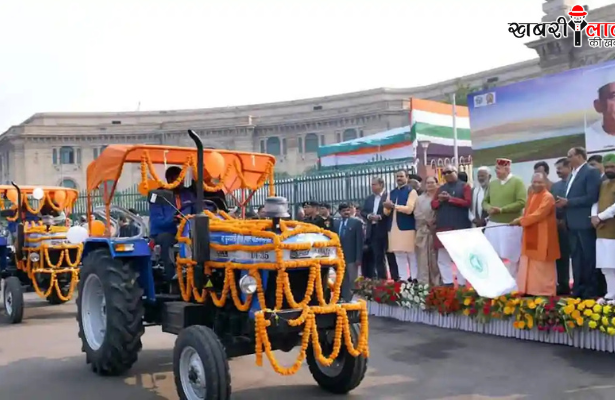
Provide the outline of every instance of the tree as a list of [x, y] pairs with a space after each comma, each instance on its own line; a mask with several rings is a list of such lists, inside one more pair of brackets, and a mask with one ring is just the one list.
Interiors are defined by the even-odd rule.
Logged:
[[[461, 82], [457, 82], [457, 88], [455, 92], [455, 99], [456, 105], [467, 106], [467, 98], [469, 94], [480, 90], [480, 88], [473, 87], [467, 84]], [[444, 102], [450, 104], [452, 103], [449, 95]]]

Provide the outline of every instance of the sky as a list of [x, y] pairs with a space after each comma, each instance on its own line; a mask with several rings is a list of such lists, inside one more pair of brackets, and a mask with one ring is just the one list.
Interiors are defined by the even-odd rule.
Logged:
[[[534, 58], [536, 53], [507, 31], [509, 22], [539, 22], [542, 15], [541, 0], [309, 0], [52, 0], [0, 1], [0, 133], [39, 112], [125, 111], [204, 108], [271, 102], [344, 93], [381, 87], [412, 87], [426, 85]], [[605, 0], [584, 0], [583, 4], [595, 8], [614, 2]]]

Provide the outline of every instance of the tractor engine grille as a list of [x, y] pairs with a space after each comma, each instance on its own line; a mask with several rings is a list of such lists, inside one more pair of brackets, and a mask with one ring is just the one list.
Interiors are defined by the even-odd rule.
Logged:
[[[291, 290], [296, 302], [300, 302], [304, 299], [310, 272], [309, 269], [292, 269], [288, 271]], [[266, 308], [274, 309], [276, 304], [276, 287], [277, 271], [270, 271], [265, 292], [265, 296]], [[328, 285], [328, 267], [324, 268], [321, 268], [320, 278], [323, 286], [323, 291], [327, 291]], [[315, 291], [314, 291], [309, 305], [318, 305], [318, 298]], [[286, 297], [284, 297], [283, 305], [283, 309], [290, 309], [291, 307], [288, 303]]]

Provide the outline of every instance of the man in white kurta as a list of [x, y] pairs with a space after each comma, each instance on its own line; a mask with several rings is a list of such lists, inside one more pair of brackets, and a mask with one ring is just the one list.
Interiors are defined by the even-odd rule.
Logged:
[[508, 260], [507, 267], [512, 277], [516, 279], [521, 252], [523, 228], [519, 226], [509, 226], [512, 221], [522, 216], [522, 212], [525, 206], [527, 191], [523, 181], [511, 173], [511, 160], [500, 158], [496, 160], [496, 178], [490, 182], [483, 204], [484, 209], [489, 215], [489, 220], [486, 226], [485, 235], [501, 259]]
[[484, 227], [486, 224], [487, 214], [483, 209], [483, 203], [485, 195], [491, 179], [490, 168], [482, 166], [477, 171], [477, 181], [472, 190], [472, 205], [470, 209], [469, 217], [473, 227]]
[[418, 276], [418, 266], [416, 255], [414, 251], [415, 245], [416, 228], [413, 214], [415, 205], [418, 198], [417, 191], [412, 188], [408, 185], [408, 173], [404, 169], [396, 173], [397, 188], [393, 190], [389, 193], [389, 197], [383, 204], [384, 210], [384, 214], [390, 218], [389, 224], [390, 228], [388, 234], [388, 251], [394, 253], [398, 267], [399, 279], [403, 281], [416, 280]]
[[607, 286], [607, 292], [603, 301], [611, 302], [615, 302], [615, 192], [615, 154], [611, 153], [603, 157], [603, 163], [607, 179], [601, 183], [599, 201], [592, 206], [592, 224], [596, 229], [596, 268], [600, 269], [604, 275]]

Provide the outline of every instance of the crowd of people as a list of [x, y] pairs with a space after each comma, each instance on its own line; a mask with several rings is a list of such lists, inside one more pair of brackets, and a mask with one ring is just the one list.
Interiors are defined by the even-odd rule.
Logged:
[[[372, 182], [372, 193], [361, 206], [349, 203], [339, 204], [340, 218], [332, 219], [330, 205], [313, 202], [304, 203], [302, 220], [333, 231], [340, 236], [348, 271], [343, 280], [348, 288], [359, 274], [367, 278], [403, 280], [433, 285], [466, 285], [464, 277], [456, 270], [453, 260], [438, 239], [437, 232], [477, 228], [482, 228], [485, 235], [517, 284], [520, 293], [537, 296], [568, 295], [583, 298], [597, 298], [604, 302], [615, 302], [615, 154], [588, 157], [584, 148], [575, 147], [553, 165], [560, 180], [554, 183], [547, 178], [552, 167], [545, 162], [536, 163], [529, 188], [512, 171], [512, 160], [497, 158], [494, 178], [487, 167], [478, 168], [475, 185], [468, 184], [467, 175], [451, 164], [443, 168], [441, 183], [435, 176], [421, 177], [400, 169], [396, 174], [396, 187], [388, 192], [383, 178], [375, 177]], [[570, 276], [571, 264], [572, 268], [572, 286]]]

